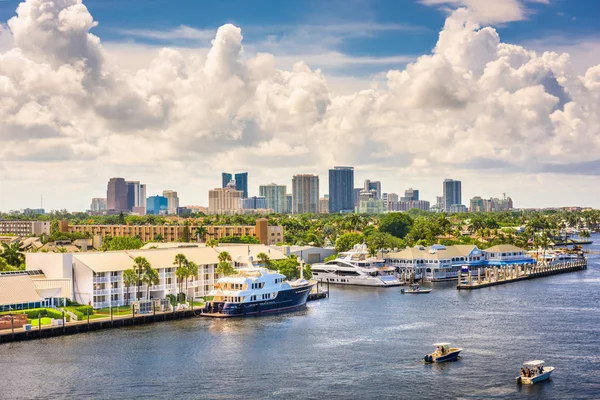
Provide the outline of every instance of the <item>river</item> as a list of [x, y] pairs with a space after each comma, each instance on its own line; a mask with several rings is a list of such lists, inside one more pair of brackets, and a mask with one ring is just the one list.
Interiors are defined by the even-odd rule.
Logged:
[[[429, 295], [402, 295], [399, 289], [332, 288], [330, 298], [309, 304], [307, 310], [276, 316], [231, 320], [192, 319], [11, 344], [0, 345], [0, 399], [52, 399], [75, 398], [110, 399], [149, 398], [172, 399], [304, 399], [410, 399], [433, 398], [478, 399], [600, 399], [600, 256], [591, 254], [587, 270], [471, 291], [457, 291], [453, 283], [435, 284]], [[532, 386], [517, 385], [514, 380], [524, 360], [542, 359], [556, 368], [551, 380]], [[425, 365], [420, 361], [436, 341], [447, 341], [464, 349], [460, 360], [444, 364]], [[600, 252], [600, 235], [595, 235], [591, 251]]]

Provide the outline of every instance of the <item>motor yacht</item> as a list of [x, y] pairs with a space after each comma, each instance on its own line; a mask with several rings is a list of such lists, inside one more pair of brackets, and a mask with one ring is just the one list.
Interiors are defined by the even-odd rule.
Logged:
[[370, 256], [366, 245], [359, 244], [354, 246], [351, 251], [340, 253], [336, 259], [325, 263], [313, 264], [312, 267], [313, 278], [319, 282], [344, 285], [351, 285], [381, 287], [389, 287], [400, 286], [402, 283], [394, 267], [386, 266], [384, 260], [376, 258]]

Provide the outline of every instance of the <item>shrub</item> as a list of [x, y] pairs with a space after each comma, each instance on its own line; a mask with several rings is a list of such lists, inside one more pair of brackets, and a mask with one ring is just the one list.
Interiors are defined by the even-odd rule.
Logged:
[[92, 306], [79, 306], [74, 308], [81, 313], [85, 316], [87, 316], [89, 310], [89, 315], [93, 315], [94, 314], [94, 310]]

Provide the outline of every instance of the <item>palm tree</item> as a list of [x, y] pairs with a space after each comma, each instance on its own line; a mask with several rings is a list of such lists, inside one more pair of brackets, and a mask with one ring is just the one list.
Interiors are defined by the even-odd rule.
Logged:
[[208, 234], [208, 230], [205, 226], [201, 225], [195, 229], [195, 233], [197, 240], [198, 243], [205, 240], [206, 235]]
[[258, 253], [257, 256], [256, 256], [260, 263], [261, 264], [268, 267], [269, 266], [271, 262], [270, 258], [266, 253], [262, 252], [260, 253]]
[[223, 251], [219, 253], [218, 258], [220, 262], [231, 262], [232, 260], [231, 254], [226, 251]]
[[127, 305], [129, 305], [130, 296], [129, 289], [132, 285], [136, 285], [139, 279], [138, 275], [134, 269], [128, 269], [123, 272], [123, 281], [126, 287], [127, 299]]
[[157, 270], [151, 267], [150, 263], [148, 263], [145, 268], [144, 273], [142, 277], [142, 281], [147, 284], [147, 292], [146, 299], [149, 300], [149, 296], [150, 286], [157, 285], [159, 285], [158, 284], [160, 280], [159, 274]]
[[134, 259], [135, 266], [134, 264], [134, 270], [135, 270], [138, 277], [137, 282], [136, 296], [136, 300], [138, 299], [138, 295], [140, 290], [140, 288], [142, 281], [142, 275], [143, 273], [150, 264], [146, 258], [141, 256], [139, 256]]
[[218, 246], [218, 241], [215, 239], [210, 238], [206, 243], [206, 246], [213, 248], [216, 246]]
[[178, 265], [176, 272], [177, 282], [179, 285], [179, 292], [181, 292], [181, 288], [183, 281], [187, 275], [186, 270], [185, 272], [185, 267], [188, 261], [185, 255], [180, 253], [176, 255], [174, 260], [173, 265]]
[[0, 257], [4, 258], [8, 264], [18, 268], [25, 262], [25, 257], [21, 250], [22, 244], [19, 240], [10, 244], [6, 243], [2, 243], [2, 252], [0, 255]]
[[221, 274], [222, 274], [226, 276], [235, 273], [235, 269], [233, 267], [231, 263], [232, 262], [232, 258], [230, 254], [226, 251], [221, 251], [218, 256], [219, 262], [216, 273]]
[[192, 261], [188, 261], [185, 268], [186, 274], [186, 297], [188, 294], [188, 282], [189, 278], [193, 278], [198, 276], [199, 269], [198, 265], [194, 262]]

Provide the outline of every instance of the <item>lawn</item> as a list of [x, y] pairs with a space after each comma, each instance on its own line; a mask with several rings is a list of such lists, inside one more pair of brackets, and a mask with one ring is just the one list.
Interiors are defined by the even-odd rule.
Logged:
[[[42, 326], [45, 325], [50, 325], [52, 319], [47, 317], [43, 317], [42, 316], [41, 321]], [[36, 317], [36, 319], [31, 319], [27, 321], [33, 326], [39, 326], [39, 321]]]

